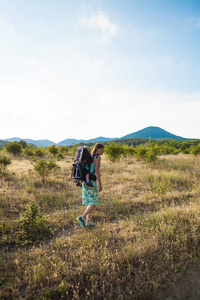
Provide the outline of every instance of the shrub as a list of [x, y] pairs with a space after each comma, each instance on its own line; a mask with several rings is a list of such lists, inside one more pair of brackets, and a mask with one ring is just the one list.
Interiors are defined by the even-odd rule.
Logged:
[[111, 144], [105, 146], [104, 152], [109, 159], [109, 160], [113, 162], [118, 161], [123, 153], [123, 147], [118, 145], [118, 144], [111, 143]]
[[56, 156], [57, 160], [62, 160], [64, 157], [62, 153], [57, 153]]
[[45, 180], [45, 179], [53, 169], [54, 170], [61, 168], [60, 167], [56, 165], [56, 163], [52, 161], [48, 161], [44, 159], [40, 159], [42, 160], [37, 160], [34, 162], [33, 163], [34, 168], [37, 173], [41, 176], [43, 183]]
[[0, 173], [4, 173], [6, 171], [6, 167], [10, 164], [11, 164], [11, 159], [3, 155], [0, 155]]
[[8, 152], [14, 154], [14, 155], [21, 154], [22, 150], [22, 146], [19, 142], [13, 141], [15, 142], [11, 142], [5, 145], [5, 147], [7, 151]]
[[38, 157], [43, 157], [45, 153], [45, 149], [43, 148], [38, 147], [35, 151], [35, 155]]
[[190, 150], [190, 153], [196, 155], [200, 154], [200, 145], [196, 145], [198, 146], [192, 146]]
[[48, 146], [48, 151], [55, 156], [58, 152], [59, 150], [57, 149], [59, 148], [54, 145], [53, 145], [49, 147]]
[[128, 157], [126, 156], [131, 156], [135, 155], [136, 151], [133, 145], [129, 146], [128, 145], [124, 145], [122, 146], [123, 152], [123, 156]]
[[28, 145], [26, 141], [20, 140], [19, 144], [23, 147], [21, 148], [25, 148], [29, 146]]
[[136, 147], [136, 156], [139, 158], [145, 159], [147, 151], [148, 151], [147, 147], [143, 145], [139, 145], [141, 146]]
[[157, 160], [157, 152], [156, 148], [152, 146], [153, 147], [149, 148], [147, 152], [146, 151], [145, 160], [148, 162], [153, 162]]
[[62, 153], [68, 153], [69, 149], [67, 146], [64, 146], [62, 145], [58, 147], [59, 152]]
[[47, 223], [47, 219], [42, 216], [39, 206], [33, 201], [32, 201], [25, 212], [24, 213], [23, 217], [21, 219], [20, 223], [22, 230], [20, 238], [24, 240], [24, 239], [30, 241], [35, 241], [40, 240], [42, 236], [50, 233], [51, 232], [51, 228], [50, 227]]
[[30, 145], [27, 146], [27, 147], [23, 149], [23, 154], [29, 156], [34, 156], [35, 152], [35, 150], [34, 146]]

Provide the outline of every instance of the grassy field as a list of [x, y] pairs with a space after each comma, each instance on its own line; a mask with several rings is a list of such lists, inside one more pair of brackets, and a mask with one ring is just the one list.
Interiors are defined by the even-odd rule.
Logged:
[[[151, 299], [160, 289], [164, 289], [168, 280], [174, 281], [189, 269], [200, 262], [200, 157], [180, 154], [176, 156], [170, 155], [161, 157], [153, 164], [146, 164], [133, 158], [125, 158], [115, 163], [111, 163], [103, 156], [101, 170], [102, 174], [103, 190], [100, 195], [100, 203], [93, 215], [93, 220], [97, 225], [95, 229], [89, 231], [81, 228], [75, 220], [84, 210], [81, 199], [81, 190], [70, 179], [72, 161], [70, 155], [58, 163], [60, 167], [44, 184], [34, 170], [29, 160], [21, 157], [11, 157], [13, 163], [9, 166], [7, 174], [1, 175], [0, 182], [0, 299], [137, 299]], [[27, 219], [27, 212], [30, 212], [31, 202], [34, 207], [40, 208], [39, 217], [27, 233], [25, 224], [21, 221]]]

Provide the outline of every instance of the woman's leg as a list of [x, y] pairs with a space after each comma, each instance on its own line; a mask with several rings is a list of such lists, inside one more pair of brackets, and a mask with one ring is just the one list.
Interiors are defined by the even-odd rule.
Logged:
[[89, 205], [83, 214], [82, 217], [84, 220], [87, 216], [87, 223], [90, 218], [91, 214], [91, 213], [96, 206], [97, 205], [90, 204], [92, 205]]
[[89, 224], [90, 223], [91, 213], [90, 211], [86, 216], [86, 224]]

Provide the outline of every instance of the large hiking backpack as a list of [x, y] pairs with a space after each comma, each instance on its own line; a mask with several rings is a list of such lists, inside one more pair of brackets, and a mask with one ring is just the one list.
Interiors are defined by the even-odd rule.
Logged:
[[87, 149], [86, 149], [82, 146], [81, 146], [77, 148], [75, 157], [74, 162], [74, 163], [72, 166], [72, 171], [71, 178], [73, 178], [77, 185], [77, 186], [81, 186], [81, 182], [84, 181], [86, 181], [86, 173], [85, 164], [90, 164], [93, 162], [93, 158], [90, 154]]

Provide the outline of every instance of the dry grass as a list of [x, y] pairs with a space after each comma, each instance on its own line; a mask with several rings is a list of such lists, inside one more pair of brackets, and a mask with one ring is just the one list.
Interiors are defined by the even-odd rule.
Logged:
[[[125, 159], [113, 164], [102, 157], [102, 175], [103, 189], [100, 203], [93, 215], [93, 221], [97, 223], [97, 227], [91, 231], [85, 231], [76, 224], [75, 218], [83, 212], [84, 208], [81, 204], [81, 190], [70, 180], [71, 162], [70, 157], [58, 163], [62, 169], [56, 174], [52, 174], [44, 185], [33, 170], [29, 161], [22, 158], [13, 159], [13, 163], [9, 166], [9, 174], [1, 178], [0, 191], [0, 216], [2, 221], [1, 226], [0, 292], [0, 299], [152, 299], [152, 295], [165, 286], [167, 279], [176, 280], [184, 270], [199, 262], [200, 256], [200, 187], [199, 180], [200, 158], [187, 155], [170, 156], [162, 156], [154, 165], [148, 165], [133, 158]], [[19, 219], [32, 199], [37, 203], [53, 228], [51, 237], [44, 237], [39, 243], [23, 244], [18, 243], [16, 234], [19, 229]]]

